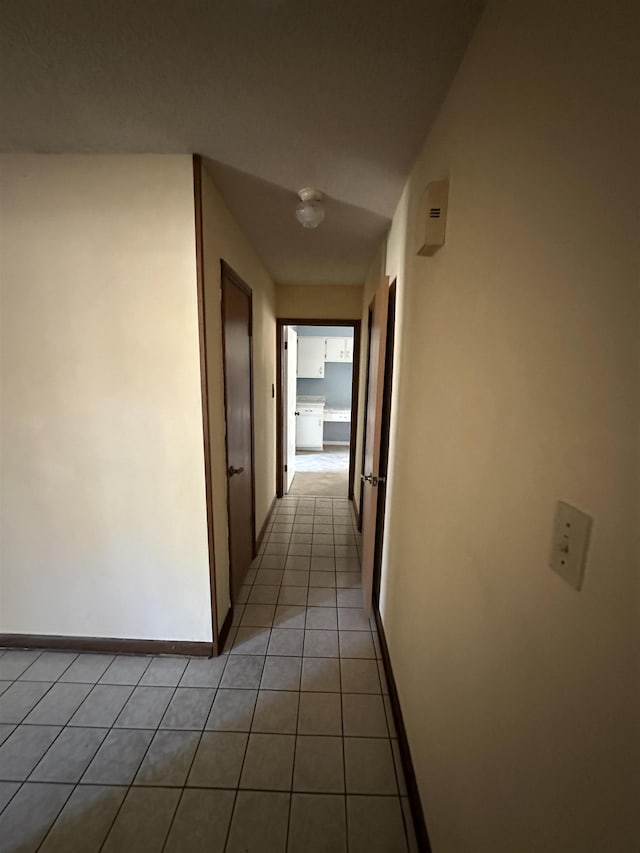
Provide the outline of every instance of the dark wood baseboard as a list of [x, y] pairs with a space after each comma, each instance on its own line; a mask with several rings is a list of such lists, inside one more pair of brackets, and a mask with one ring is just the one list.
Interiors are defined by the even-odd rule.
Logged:
[[209, 642], [138, 639], [39, 635], [16, 634], [0, 634], [0, 647], [26, 649], [61, 650], [79, 652], [96, 652], [120, 654], [168, 655], [208, 657], [213, 656], [213, 645]]
[[276, 494], [273, 499], [264, 521], [264, 522], [258, 535], [256, 541], [257, 546], [256, 551], [260, 546], [265, 534], [278, 498]]
[[218, 648], [217, 655], [222, 654], [227, 639], [230, 631], [233, 619], [233, 605], [231, 605], [218, 636]]
[[376, 608], [374, 612], [380, 644], [383, 663], [387, 679], [389, 691], [389, 696], [398, 737], [398, 741], [405, 778], [409, 802], [413, 819], [418, 848], [421, 853], [432, 853], [424, 815], [411, 756], [396, 685], [383, 626], [379, 611]]

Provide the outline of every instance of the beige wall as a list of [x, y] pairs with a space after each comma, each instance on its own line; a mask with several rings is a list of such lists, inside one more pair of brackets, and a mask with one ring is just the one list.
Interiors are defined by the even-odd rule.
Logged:
[[363, 291], [362, 286], [339, 286], [335, 285], [317, 286], [284, 285], [278, 284], [276, 288], [276, 305], [277, 317], [285, 319], [357, 319], [362, 313]]
[[202, 184], [203, 206], [203, 229], [205, 285], [205, 303], [213, 309], [206, 311], [207, 327], [208, 366], [214, 517], [214, 547], [218, 619], [221, 626], [230, 606], [226, 460], [220, 298], [220, 260], [224, 259], [253, 290], [253, 336], [256, 533], [260, 531], [275, 495], [275, 401], [272, 395], [272, 386], [275, 382], [275, 289], [270, 277], [227, 208], [208, 171], [205, 159]]
[[1, 158], [1, 435], [0, 632], [211, 641], [198, 346], [192, 165], [188, 156], [5, 156]]
[[[639, 348], [637, 66], [637, 12], [633, 3], [595, 4], [495, 0], [488, 7], [398, 207], [389, 239], [387, 272], [398, 279], [402, 336], [394, 382], [393, 438], [382, 590], [382, 615], [421, 794], [435, 853], [588, 853], [635, 850], [638, 837], [638, 624], [638, 398]], [[575, 592], [547, 567], [556, 500], [570, 501], [594, 515], [594, 530], [583, 591]], [[416, 209], [427, 182], [449, 175], [451, 184], [446, 246], [431, 259], [415, 256]]]

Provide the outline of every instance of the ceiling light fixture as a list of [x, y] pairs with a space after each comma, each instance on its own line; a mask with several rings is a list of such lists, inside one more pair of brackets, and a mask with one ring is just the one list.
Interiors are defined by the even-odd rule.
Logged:
[[325, 217], [325, 211], [323, 203], [322, 205], [323, 194], [312, 188], [303, 188], [297, 192], [301, 202], [297, 205], [295, 213], [296, 217], [302, 226], [306, 228], [316, 228], [321, 224]]

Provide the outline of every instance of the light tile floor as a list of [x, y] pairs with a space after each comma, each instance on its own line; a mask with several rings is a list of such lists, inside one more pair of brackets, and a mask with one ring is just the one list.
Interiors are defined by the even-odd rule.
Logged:
[[215, 660], [0, 650], [0, 853], [139, 853], [217, 853], [413, 853], [416, 848], [376, 632], [361, 610], [358, 537], [347, 500], [288, 498], [278, 502], [265, 541], [240, 594], [226, 653]]

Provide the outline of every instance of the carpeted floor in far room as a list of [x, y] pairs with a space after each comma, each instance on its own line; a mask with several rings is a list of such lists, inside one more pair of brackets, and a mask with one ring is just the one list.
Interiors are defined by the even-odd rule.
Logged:
[[293, 496], [300, 495], [347, 498], [348, 490], [349, 446], [325, 446], [324, 451], [298, 451], [296, 455], [296, 473], [288, 494]]

